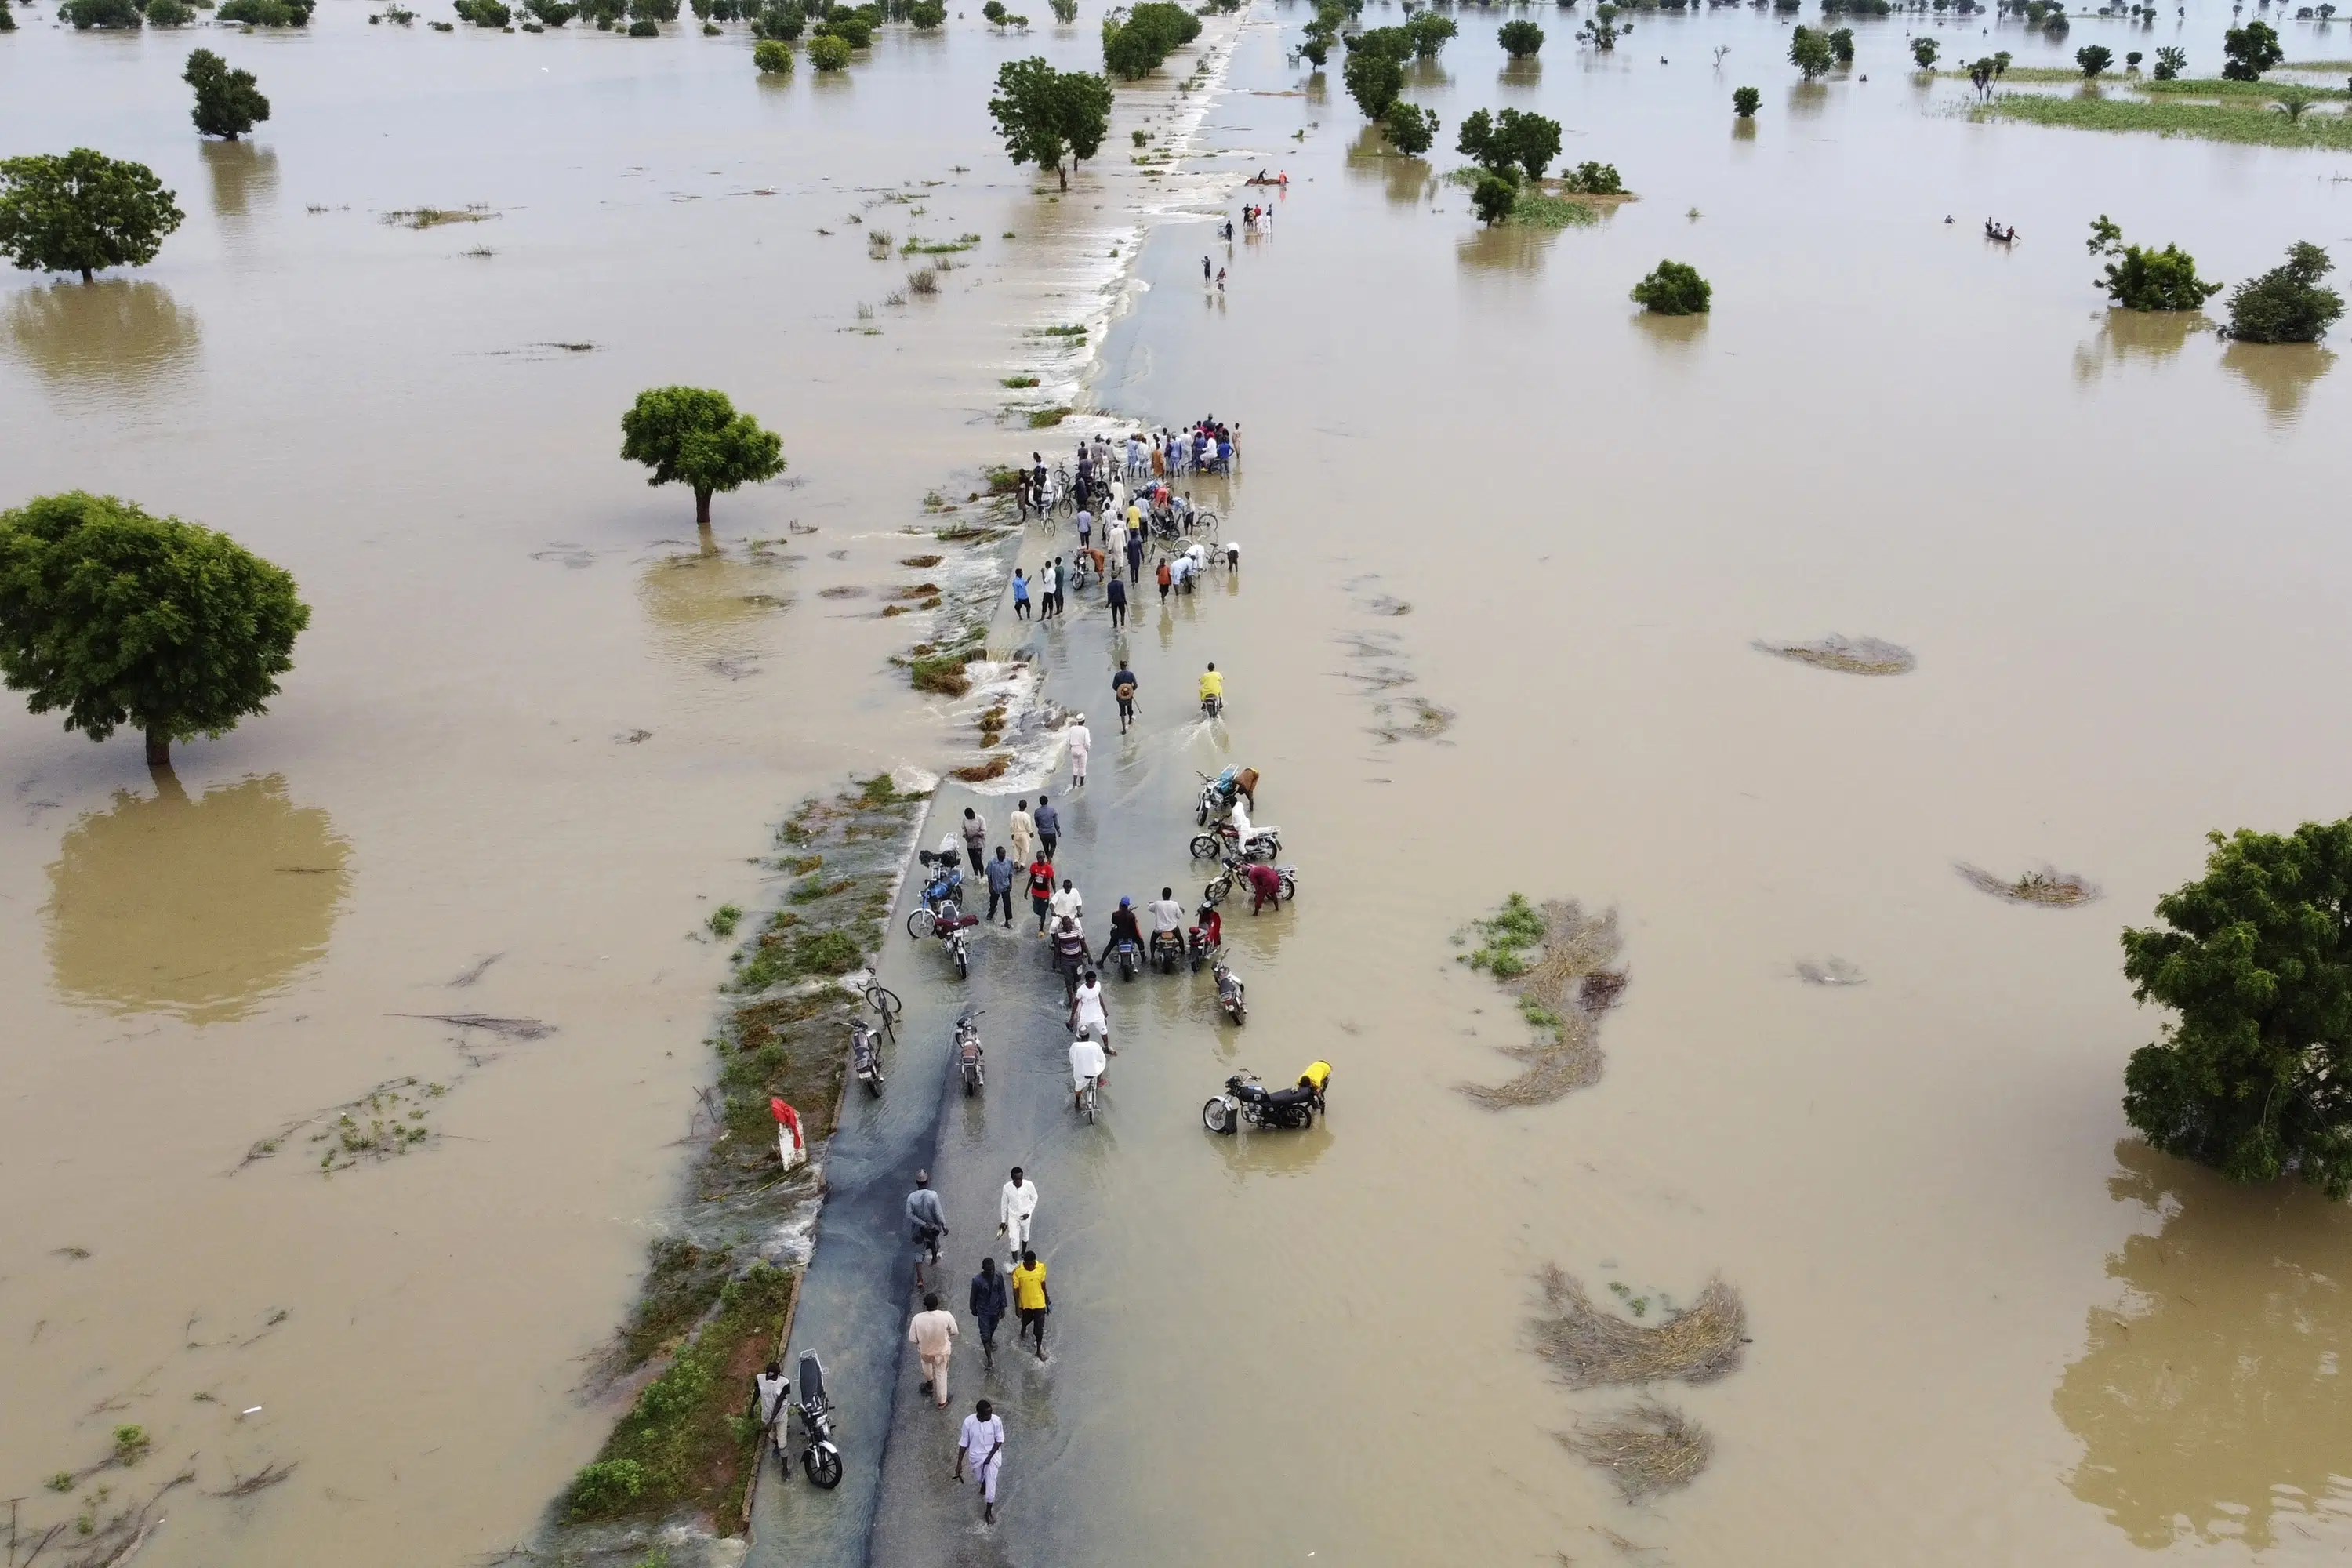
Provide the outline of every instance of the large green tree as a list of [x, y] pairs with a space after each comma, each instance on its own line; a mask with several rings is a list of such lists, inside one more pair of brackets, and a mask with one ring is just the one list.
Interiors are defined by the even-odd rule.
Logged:
[[253, 71], [231, 68], [223, 58], [205, 48], [191, 52], [183, 77], [195, 90], [192, 120], [201, 134], [234, 141], [270, 116], [269, 101], [259, 90]]
[[1343, 83], [1368, 120], [1378, 122], [1399, 99], [1404, 83], [1402, 58], [1380, 47], [1351, 47], [1342, 71]]
[[2305, 240], [2290, 246], [2284, 264], [2239, 285], [2229, 301], [2231, 338], [2258, 342], [2315, 342], [2342, 315], [2345, 308], [2341, 295], [2319, 281], [2334, 266], [2323, 247]]
[[0, 249], [25, 270], [79, 271], [87, 284], [100, 268], [143, 265], [158, 253], [163, 241], [184, 218], [171, 192], [144, 164], [110, 159], [89, 149], [76, 149], [63, 155], [36, 154], [0, 160]]
[[1195, 13], [1168, 0], [1146, 0], [1129, 9], [1124, 22], [1108, 17], [1103, 24], [1103, 47], [1106, 68], [1123, 79], [1135, 80], [1158, 68], [1170, 53], [1198, 37], [1202, 26]]
[[1538, 114], [1506, 108], [1492, 115], [1480, 109], [1464, 119], [1457, 134], [1457, 150], [1488, 171], [1508, 178], [1521, 172], [1529, 180], [1541, 180], [1545, 168], [1558, 156], [1562, 141], [1559, 122]]
[[2213, 1166], [2233, 1182], [2263, 1182], [2291, 1171], [2338, 1198], [2352, 1195], [2352, 820], [2303, 826], [2289, 837], [2261, 833], [2211, 834], [2205, 876], [2157, 901], [2160, 927], [2124, 931], [2125, 971], [2137, 998], [2174, 1011], [2162, 1040], [2134, 1051], [2126, 1069], [2126, 1120], [2161, 1151]]
[[26, 691], [32, 712], [65, 711], [65, 726], [101, 742], [125, 723], [143, 731], [149, 765], [168, 766], [171, 742], [200, 733], [217, 736], [266, 708], [310, 615], [289, 574], [219, 533], [171, 518], [154, 518], [131, 503], [78, 491], [37, 499], [0, 516], [0, 672], [9, 689]]
[[1057, 70], [1040, 56], [1002, 64], [997, 76], [997, 94], [987, 106], [1015, 166], [1029, 163], [1053, 169], [1063, 190], [1067, 190], [1068, 165], [1095, 155], [1105, 138], [1114, 95], [1106, 77], [1089, 72]]
[[1830, 70], [1835, 63], [1835, 51], [1827, 34], [1799, 24], [1792, 29], [1788, 52], [1790, 62], [1798, 68], [1803, 79], [1809, 83]]
[[772, 478], [786, 468], [778, 435], [762, 429], [750, 415], [738, 413], [726, 395], [709, 389], [673, 386], [643, 391], [621, 420], [625, 439], [620, 456], [653, 468], [647, 484], [685, 483], [694, 491], [698, 528], [709, 529], [711, 494]]
[[2285, 57], [2275, 30], [2261, 20], [2225, 30], [2223, 48], [2225, 58], [2221, 75], [2228, 79], [2251, 81], [2259, 79], [2263, 72], [2279, 65]]
[[2114, 258], [2105, 268], [2103, 286], [2116, 304], [2128, 310], [2146, 311], [2196, 310], [2224, 286], [2198, 279], [2193, 257], [2171, 244], [2162, 249], [2124, 245], [2120, 227], [2104, 214], [2093, 223], [2086, 247], [2091, 254]]

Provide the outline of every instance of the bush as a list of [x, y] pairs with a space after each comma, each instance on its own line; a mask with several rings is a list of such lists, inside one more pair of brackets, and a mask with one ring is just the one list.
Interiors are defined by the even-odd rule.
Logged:
[[2226, 60], [2221, 74], [2227, 79], [2250, 81], [2259, 79], [2264, 71], [2280, 64], [2285, 58], [2275, 30], [2258, 20], [2244, 26], [2225, 30], [2223, 48]]
[[659, 26], [650, 19], [641, 18], [631, 23], [626, 31], [630, 37], [656, 37], [659, 36]]
[[1612, 195], [1626, 194], [1615, 165], [1586, 161], [1565, 177], [1567, 187], [1575, 194]]
[[803, 7], [790, 0], [772, 0], [751, 17], [751, 28], [756, 37], [788, 42], [797, 40], [802, 35], [806, 23]]
[[275, 27], [306, 26], [316, 0], [226, 0], [214, 13], [217, 20]]
[[512, 25], [512, 14], [509, 8], [499, 0], [453, 0], [453, 8], [461, 19], [478, 27], [492, 29], [501, 29]]
[[[147, 24], [152, 26], [171, 27], [184, 26], [195, 20], [196, 13], [194, 8], [176, 0], [150, 0], [145, 15]], [[0, 8], [5, 8], [5, 0], [0, 0]]]
[[2325, 249], [2306, 241], [2290, 247], [2285, 263], [2261, 277], [2242, 282], [2230, 299], [2230, 335], [2250, 342], [2314, 342], [2344, 313], [2343, 299], [2334, 290], [2318, 282], [2333, 268]]
[[2094, 44], [2083, 47], [2075, 52], [2075, 61], [2085, 79], [2094, 79], [2112, 66], [2113, 53], [2103, 46]]
[[752, 59], [757, 70], [763, 74], [789, 74], [794, 67], [794, 53], [788, 44], [774, 39], [761, 39], [754, 44]]
[[645, 1491], [646, 1479], [643, 1467], [632, 1459], [614, 1459], [591, 1462], [576, 1473], [567, 1496], [574, 1518], [595, 1518], [623, 1511]]
[[1711, 286], [1690, 266], [1664, 258], [1655, 268], [1632, 289], [1630, 298], [1651, 312], [1663, 315], [1679, 316], [1709, 312], [1711, 303]]
[[1480, 174], [1471, 195], [1473, 206], [1482, 221], [1490, 226], [1497, 225], [1508, 219], [1517, 205], [1518, 190], [1516, 179], [1490, 171]]
[[840, 71], [850, 64], [853, 49], [847, 41], [835, 34], [813, 38], [808, 48], [809, 57], [816, 69], [822, 72]]
[[1102, 26], [1105, 68], [1124, 79], [1136, 79], [1157, 68], [1166, 57], [1200, 36], [1201, 23], [1193, 13], [1168, 0], [1149, 0], [1133, 7], [1124, 24], [1107, 18]]
[[1835, 62], [1835, 52], [1828, 36], [1801, 24], [1792, 29], [1788, 52], [1789, 61], [1798, 68], [1803, 79], [1809, 83], [1831, 69]]
[[830, 17], [816, 24], [811, 31], [814, 37], [835, 37], [845, 41], [854, 50], [870, 48], [872, 39], [872, 27], [864, 18], [854, 14], [846, 14]]
[[130, 0], [66, 0], [58, 8], [58, 16], [78, 30], [137, 30], [142, 24], [142, 15]]
[[1342, 71], [1343, 83], [1368, 121], [1381, 121], [1400, 98], [1403, 86], [1402, 65], [1398, 59], [1382, 51], [1360, 47], [1350, 50]]
[[1932, 70], [1940, 54], [1940, 45], [1937, 40], [1924, 37], [1914, 39], [1911, 47], [1914, 59], [1918, 68], [1923, 71]]
[[1415, 156], [1426, 153], [1433, 143], [1440, 120], [1434, 111], [1400, 101], [1391, 105], [1381, 121], [1382, 132], [1391, 146], [1400, 152]]
[[2187, 65], [2186, 51], [2176, 47], [2159, 47], [2156, 54], [2156, 63], [2153, 72], [2156, 80], [2176, 80]]
[[1545, 36], [1539, 26], [1528, 20], [1515, 20], [1506, 23], [1498, 29], [1497, 41], [1514, 59], [1534, 57], [1539, 53]]
[[1545, 168], [1559, 153], [1562, 132], [1558, 122], [1543, 116], [1507, 108], [1491, 116], [1486, 110], [1475, 110], [1463, 121], [1457, 138], [1457, 150], [1491, 173], [1508, 175], [1523, 173], [1528, 179], [1541, 179]]
[[1760, 91], [1753, 87], [1742, 87], [1736, 89], [1732, 99], [1736, 115], [1743, 119], [1752, 118], [1760, 105]]
[[2171, 245], [2162, 250], [2124, 246], [2120, 228], [2103, 214], [2092, 226], [2086, 247], [2092, 254], [2116, 258], [2105, 268], [2104, 286], [2116, 306], [2141, 311], [2196, 310], [2222, 286], [2202, 282], [2196, 277], [2193, 258]]
[[908, 10], [908, 20], [917, 30], [935, 30], [942, 26], [947, 16], [946, 7], [937, 0], [920, 0]]

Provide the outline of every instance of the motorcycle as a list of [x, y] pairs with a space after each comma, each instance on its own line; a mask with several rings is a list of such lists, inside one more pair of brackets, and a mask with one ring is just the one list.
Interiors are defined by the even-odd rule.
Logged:
[[871, 1097], [879, 1097], [887, 1078], [881, 1062], [878, 1037], [860, 1021], [852, 1025], [853, 1075]]
[[1184, 956], [1192, 973], [1197, 973], [1205, 963], [1211, 962], [1221, 951], [1221, 946], [1211, 943], [1204, 929], [1197, 924], [1188, 928], [1184, 941]]
[[1221, 718], [1223, 706], [1223, 700], [1221, 696], [1213, 694], [1202, 697], [1201, 700], [1201, 708], [1203, 720], [1213, 721]]
[[967, 1013], [960, 1018], [954, 1032], [954, 1053], [965, 1096], [971, 1097], [984, 1086], [984, 1053], [980, 1041], [975, 1021], [980, 1013]]
[[1243, 860], [1273, 860], [1282, 853], [1281, 828], [1270, 826], [1254, 828], [1245, 841], [1241, 840], [1230, 822], [1218, 824], [1208, 831], [1195, 835], [1190, 841], [1190, 852], [1194, 858], [1213, 858], [1235, 850]]
[[1224, 1092], [1207, 1100], [1202, 1109], [1203, 1126], [1213, 1133], [1231, 1135], [1244, 1121], [1254, 1127], [1281, 1130], [1302, 1130], [1311, 1127], [1316, 1112], [1327, 1112], [1325, 1099], [1330, 1071], [1329, 1063], [1318, 1059], [1302, 1073], [1295, 1088], [1268, 1091], [1246, 1068], [1228, 1078]]
[[787, 1419], [800, 1429], [803, 1438], [801, 1463], [811, 1483], [827, 1490], [838, 1486], [844, 1475], [843, 1458], [832, 1435], [833, 1406], [826, 1391], [821, 1363], [814, 1351], [804, 1350], [798, 1360], [798, 1393], [787, 1394], [777, 1418], [774, 1444], [785, 1479], [789, 1480], [792, 1472], [788, 1456]]
[[[1229, 855], [1223, 862], [1224, 869], [1217, 879], [1205, 886], [1203, 893], [1204, 901], [1212, 905], [1219, 904], [1235, 887], [1244, 863], [1239, 858]], [[1276, 866], [1279, 901], [1287, 902], [1296, 898], [1300, 868], [1293, 864]]]
[[1177, 966], [1185, 958], [1185, 942], [1172, 931], [1156, 931], [1152, 937], [1151, 959], [1155, 967], [1164, 973], [1173, 973]]
[[1245, 985], [1223, 961], [1216, 963], [1213, 972], [1217, 986], [1219, 1009], [1238, 1027], [1246, 1022]]
[[919, 851], [918, 861], [933, 870], [922, 891], [919, 907], [908, 914], [907, 927], [909, 936], [918, 940], [931, 936], [940, 921], [961, 916], [959, 894], [963, 879], [959, 858], [952, 851]]
[[955, 912], [952, 903], [934, 922], [933, 931], [947, 948], [961, 979], [969, 979], [970, 957], [967, 932], [969, 928], [979, 923], [980, 918]]
[[1196, 824], [1205, 827], [1213, 818], [1223, 818], [1228, 814], [1236, 795], [1247, 798], [1251, 811], [1255, 809], [1254, 792], [1257, 777], [1255, 770], [1228, 766], [1215, 776], [1201, 773], [1202, 787], [1196, 807]]
[[1133, 938], [1122, 938], [1114, 947], [1114, 955], [1123, 980], [1133, 982], [1142, 963], [1140, 950]]

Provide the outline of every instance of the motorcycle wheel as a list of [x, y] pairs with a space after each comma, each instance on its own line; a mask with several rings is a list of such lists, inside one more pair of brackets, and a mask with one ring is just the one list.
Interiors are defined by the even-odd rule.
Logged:
[[934, 933], [937, 922], [935, 915], [927, 908], [919, 908], [909, 912], [907, 922], [908, 932], [911, 938], [918, 940], [927, 939]]
[[1216, 835], [1203, 833], [1193, 837], [1190, 842], [1190, 853], [1195, 858], [1211, 858], [1217, 855], [1221, 847], [1219, 838]]
[[969, 979], [969, 963], [968, 951], [964, 943], [959, 942], [952, 951], [960, 979]]
[[1237, 1027], [1244, 1025], [1246, 1017], [1246, 1002], [1236, 1001], [1230, 1011], [1233, 1021]]
[[877, 1074], [864, 1080], [865, 1086], [870, 1098], [878, 1098], [881, 1092], [882, 1081], [881, 1077]]
[[838, 1451], [828, 1445], [820, 1448], [814, 1447], [804, 1452], [803, 1457], [803, 1468], [811, 1482], [821, 1489], [831, 1489], [838, 1486], [843, 1478], [844, 1468], [842, 1458]]
[[1236, 1131], [1236, 1121], [1223, 1097], [1213, 1097], [1205, 1102], [1202, 1110], [1202, 1121], [1205, 1128], [1213, 1133], [1230, 1135]]
[[1295, 900], [1297, 889], [1294, 879], [1286, 876], [1279, 879], [1279, 895], [1281, 901], [1287, 902]]
[[1233, 879], [1229, 873], [1206, 885], [1203, 895], [1204, 901], [1212, 906], [1217, 905], [1233, 889]]
[[1196, 825], [1205, 827], [1208, 818], [1209, 811], [1207, 803], [1204, 799], [1196, 808]]

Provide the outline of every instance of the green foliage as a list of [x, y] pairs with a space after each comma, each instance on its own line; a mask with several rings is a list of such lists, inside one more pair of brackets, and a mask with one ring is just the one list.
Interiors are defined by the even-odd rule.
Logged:
[[220, 534], [172, 518], [153, 518], [131, 503], [77, 491], [36, 499], [0, 516], [0, 673], [9, 689], [26, 692], [31, 712], [65, 711], [65, 726], [101, 742], [126, 722], [146, 732], [151, 763], [163, 763], [172, 740], [225, 733], [248, 714], [264, 712], [310, 615], [290, 575]]
[[2315, 342], [2345, 311], [2340, 295], [2319, 281], [2333, 267], [2325, 249], [2307, 241], [2290, 246], [2284, 264], [2257, 278], [2241, 282], [2230, 300], [2231, 336], [2249, 342]]
[[1550, 229], [1594, 225], [1600, 221], [1600, 213], [1586, 202], [1521, 190], [1510, 214], [1510, 222], [1515, 226]]
[[1924, 71], [1932, 69], [1940, 55], [1940, 43], [1932, 37], [1922, 37], [1914, 39], [1911, 47], [1912, 55], [1918, 68]]
[[1546, 38], [1543, 30], [1531, 20], [1515, 19], [1502, 25], [1497, 33], [1497, 42], [1514, 60], [1538, 56]]
[[632, 1459], [593, 1460], [577, 1472], [567, 1495], [572, 1513], [578, 1518], [607, 1517], [624, 1511], [646, 1491], [646, 1480], [643, 1466]]
[[[908, 10], [908, 20], [917, 30], [927, 31], [935, 30], [942, 26], [947, 17], [946, 6], [938, 0], [919, 0]], [[1071, 0], [1055, 0], [1056, 4], [1071, 3]]]
[[0, 249], [25, 270], [79, 271], [87, 283], [100, 268], [144, 265], [157, 254], [164, 238], [178, 227], [184, 216], [151, 170], [138, 163], [112, 160], [84, 147], [62, 155], [35, 154], [0, 160]]
[[805, 14], [802, 6], [793, 0], [771, 0], [751, 18], [751, 29], [757, 37], [790, 42], [801, 37], [805, 26]]
[[272, 27], [306, 26], [316, 0], [226, 0], [214, 13], [217, 20]]
[[1434, 12], [1425, 10], [1410, 16], [1401, 30], [1406, 36], [1412, 55], [1417, 58], [1429, 59], [1437, 58], [1445, 44], [1457, 36], [1457, 26], [1452, 18]]
[[1834, 51], [1826, 35], [1800, 24], [1792, 29], [1788, 53], [1789, 61], [1798, 68], [1803, 79], [1810, 82], [1830, 70], [1835, 62]]
[[2315, 103], [2322, 100], [2326, 95], [2323, 92], [2297, 85], [2291, 84], [2274, 89], [2272, 96], [2273, 105], [2286, 114], [2290, 121], [2299, 122], [2303, 115]]
[[1053, 168], [1062, 189], [1067, 190], [1066, 159], [1072, 164], [1095, 155], [1106, 136], [1114, 95], [1106, 77], [1087, 72], [1057, 70], [1040, 56], [1001, 65], [998, 74], [996, 95], [989, 102], [990, 114], [1013, 162]]
[[113, 1457], [118, 1463], [127, 1466], [134, 1465], [145, 1456], [152, 1445], [152, 1438], [142, 1426], [126, 1424], [114, 1426], [111, 1436]]
[[1495, 916], [1471, 922], [1470, 931], [1481, 939], [1477, 947], [1459, 960], [1473, 969], [1486, 972], [1497, 979], [1507, 980], [1524, 973], [1529, 965], [1528, 955], [1542, 945], [1547, 928], [1542, 913], [1521, 893], [1512, 892]]
[[2076, 50], [2074, 58], [2085, 79], [2095, 79], [2112, 66], [2113, 53], [2105, 47], [2094, 44], [2085, 46]]
[[1134, 80], [1153, 71], [1171, 53], [1197, 38], [1202, 26], [1194, 13], [1167, 0], [1147, 0], [1132, 7], [1123, 23], [1111, 17], [1103, 22], [1103, 47], [1106, 69], [1124, 79]]
[[511, 9], [499, 0], [453, 0], [453, 9], [460, 20], [479, 27], [493, 30], [502, 29], [511, 26], [513, 18]]
[[2123, 244], [2120, 228], [2104, 214], [2093, 224], [2086, 247], [2091, 254], [2115, 258], [2105, 269], [2104, 286], [2115, 304], [2126, 309], [2143, 311], [2195, 310], [2223, 285], [2199, 280], [2192, 257], [2169, 244], [2162, 251]]
[[[743, 484], [762, 481], [785, 470], [779, 436], [762, 429], [750, 415], [737, 413], [725, 394], [705, 389], [674, 386], [643, 391], [621, 421], [625, 437], [621, 458], [644, 463], [654, 470], [648, 484], [685, 483], [696, 495], [698, 527], [709, 526], [709, 498], [714, 491], [731, 491]], [[813, 58], [816, 57], [819, 39], [810, 46]]]
[[1066, 25], [1075, 22], [1077, 13], [1077, 0], [1049, 0], [1049, 5], [1057, 22]]
[[1743, 119], [1752, 118], [1760, 106], [1761, 97], [1759, 90], [1753, 87], [1742, 87], [1736, 89], [1733, 95], [1733, 105], [1737, 117]]
[[65, 0], [58, 8], [59, 16], [79, 30], [137, 30], [142, 24], [142, 15], [131, 0]]
[[560, 28], [567, 24], [579, 14], [579, 7], [566, 0], [524, 0], [525, 8], [530, 16], [546, 26]]
[[2162, 1152], [2213, 1166], [2232, 1182], [2264, 1182], [2292, 1171], [2337, 1199], [2352, 1195], [2352, 821], [2304, 825], [2289, 837], [2258, 833], [2210, 834], [2205, 876], [2157, 901], [2160, 928], [2124, 931], [2125, 972], [2137, 998], [2174, 1011], [2162, 1040], [2134, 1051], [2126, 1067], [2124, 1108], [2128, 1122]]
[[843, 14], [830, 16], [814, 24], [811, 30], [813, 40], [836, 37], [846, 43], [853, 51], [871, 47], [873, 27], [866, 19], [854, 14]]
[[1457, 150], [1491, 173], [1498, 174], [1523, 174], [1528, 180], [1539, 180], [1551, 160], [1559, 155], [1562, 133], [1558, 122], [1543, 116], [1507, 108], [1491, 116], [1485, 110], [1477, 110], [1464, 119], [1457, 136]]
[[1359, 47], [1350, 50], [1341, 74], [1344, 85], [1368, 120], [1379, 122], [1401, 96], [1403, 84], [1402, 65], [1398, 58], [1384, 51]]
[[2105, 132], [2139, 132], [2240, 143], [2352, 151], [2352, 116], [2312, 115], [2296, 121], [2249, 100], [2211, 104], [2086, 96], [2008, 93], [1994, 98], [1976, 114], [2051, 125]]
[[2170, 80], [2178, 79], [2187, 64], [2186, 51], [2177, 47], [2165, 47], [2156, 50], [2156, 63], [2153, 73], [2156, 80]]
[[1587, 162], [1580, 164], [1563, 179], [1569, 191], [1581, 195], [1622, 195], [1626, 193], [1619, 173], [1613, 164]]
[[[0, 33], [11, 32], [16, 29], [16, 25], [6, 0], [0, 0]], [[167, 5], [174, 0], [166, 0]]]
[[1500, 225], [1511, 216], [1518, 200], [1518, 187], [1515, 175], [1482, 170], [1473, 189], [1471, 199], [1475, 210], [1482, 221], [1490, 226]]
[[1300, 54], [1319, 70], [1328, 62], [1329, 44], [1328, 39], [1310, 37], [1300, 45]]
[[1433, 143], [1440, 121], [1436, 112], [1399, 100], [1390, 105], [1381, 122], [1383, 136], [1399, 152], [1416, 156], [1426, 153]]
[[1632, 289], [1630, 298], [1654, 314], [1678, 316], [1706, 313], [1711, 307], [1711, 287], [1691, 266], [1665, 259]]
[[187, 58], [183, 79], [194, 89], [194, 123], [201, 134], [234, 141], [270, 116], [269, 101], [259, 92], [255, 74], [246, 69], [231, 69], [221, 57], [206, 49], [194, 50]]
[[752, 59], [757, 70], [763, 74], [789, 74], [794, 67], [794, 53], [790, 45], [780, 40], [761, 38], [754, 43]]
[[[194, 8], [177, 0], [149, 0], [145, 12], [146, 25], [155, 27], [176, 27], [189, 25], [196, 19], [197, 14]], [[5, 0], [0, 0], [0, 15], [5, 15]], [[0, 30], [5, 30], [7, 24], [0, 21]]]
[[848, 40], [837, 35], [828, 34], [813, 37], [808, 47], [808, 53], [814, 66], [820, 71], [836, 71], [845, 68], [850, 64], [854, 50]]
[[2258, 80], [2263, 72], [2279, 65], [2285, 57], [2275, 31], [2267, 24], [2258, 21], [2225, 30], [2223, 47], [2225, 61], [2221, 73], [2224, 79], [2245, 81]]
[[707, 926], [714, 936], [723, 938], [731, 935], [740, 922], [743, 912], [740, 907], [731, 903], [722, 905], [709, 916]]
[[1826, 34], [1832, 58], [1839, 67], [1850, 67], [1855, 59], [1854, 34], [1851, 28], [1840, 28]]

